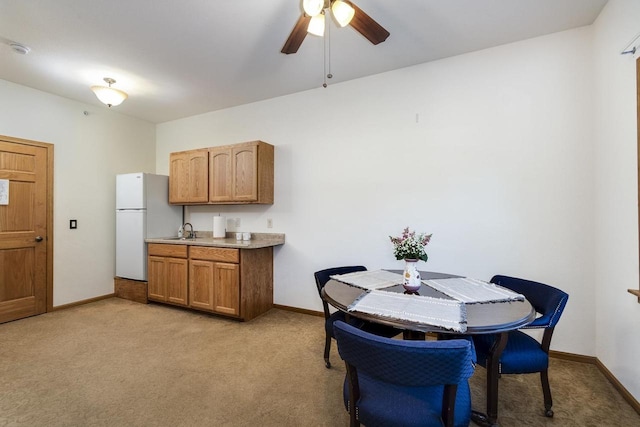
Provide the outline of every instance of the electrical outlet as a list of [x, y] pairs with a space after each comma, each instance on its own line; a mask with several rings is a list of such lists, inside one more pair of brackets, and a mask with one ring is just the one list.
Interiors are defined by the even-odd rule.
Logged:
[[270, 218], [268, 218], [267, 221], [267, 228], [273, 228], [273, 220]]
[[236, 229], [240, 228], [241, 226], [241, 219], [239, 218], [235, 218], [235, 225]]

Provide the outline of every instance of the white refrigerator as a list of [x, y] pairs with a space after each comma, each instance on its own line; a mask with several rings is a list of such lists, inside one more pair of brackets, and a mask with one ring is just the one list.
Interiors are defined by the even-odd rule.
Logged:
[[168, 237], [175, 236], [182, 222], [182, 206], [170, 205], [168, 201], [168, 176], [140, 173], [131, 173], [116, 175], [116, 276], [129, 279], [147, 281], [147, 246], [145, 242], [146, 238]]

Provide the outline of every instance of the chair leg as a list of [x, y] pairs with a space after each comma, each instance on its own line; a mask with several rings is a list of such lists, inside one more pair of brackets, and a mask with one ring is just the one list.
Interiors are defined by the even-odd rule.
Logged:
[[324, 357], [326, 368], [331, 368], [331, 364], [329, 359], [331, 343], [331, 336], [328, 334], [326, 334], [325, 348], [324, 353]]
[[350, 414], [350, 427], [360, 427], [360, 424], [359, 420], [357, 420], [355, 416], [351, 416]]
[[549, 371], [545, 370], [540, 372], [543, 394], [544, 398], [545, 414], [546, 417], [553, 417], [554, 413], [552, 409], [551, 410], [553, 404], [552, 400], [550, 387], [548, 377], [548, 372]]
[[360, 398], [360, 393], [358, 377], [356, 368], [345, 361], [346, 375], [348, 382], [349, 390], [348, 407], [347, 409], [349, 413], [350, 417], [350, 427], [359, 427], [360, 425], [357, 412], [358, 410], [356, 403]]

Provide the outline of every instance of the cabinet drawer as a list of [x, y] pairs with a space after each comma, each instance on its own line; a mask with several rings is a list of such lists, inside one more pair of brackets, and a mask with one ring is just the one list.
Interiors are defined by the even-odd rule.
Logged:
[[239, 263], [239, 250], [237, 249], [218, 248], [214, 247], [191, 246], [190, 251], [190, 258], [204, 260], [225, 262], [232, 263]]
[[153, 256], [158, 256], [180, 258], [187, 258], [187, 245], [160, 244], [149, 243], [148, 246], [148, 255]]

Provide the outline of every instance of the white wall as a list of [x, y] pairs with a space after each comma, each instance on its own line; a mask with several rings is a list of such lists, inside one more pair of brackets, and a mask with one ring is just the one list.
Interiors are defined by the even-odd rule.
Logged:
[[[115, 272], [115, 174], [127, 172], [155, 172], [155, 125], [119, 114], [106, 108], [83, 104], [5, 81], [0, 80], [0, 134], [54, 144], [54, 306], [61, 305], [113, 293], [114, 289], [113, 280]], [[69, 219], [78, 219], [78, 230], [69, 230]]]
[[627, 293], [627, 289], [638, 289], [638, 216], [636, 98], [636, 59], [639, 54], [623, 56], [619, 54], [640, 31], [640, 3], [636, 0], [610, 0], [594, 25], [594, 37], [596, 97], [596, 131], [595, 135], [596, 177], [596, 244], [595, 249], [597, 313], [596, 318], [596, 342], [597, 356], [636, 399], [640, 400], [640, 364], [637, 357], [640, 352], [640, 335], [636, 332], [640, 322], [640, 306], [636, 297]]
[[[592, 106], [593, 80], [591, 27], [577, 29], [292, 95], [161, 124], [157, 128], [157, 173], [167, 173], [169, 152], [260, 139], [276, 145], [275, 205], [271, 206], [199, 207], [189, 209], [189, 218], [196, 229], [211, 230], [211, 216], [218, 213], [242, 219], [242, 230], [286, 232], [286, 244], [275, 251], [275, 303], [320, 311], [321, 307], [312, 276], [314, 271], [331, 266], [361, 263], [372, 269], [402, 267], [393, 257], [388, 235], [398, 235], [405, 226], [434, 234], [428, 252], [430, 259], [421, 269], [457, 273], [487, 280], [497, 273], [520, 276], [549, 283], [568, 291], [570, 300], [551, 347], [558, 350], [594, 356], [594, 194]], [[273, 218], [274, 229], [266, 229], [266, 218]], [[334, 64], [334, 73], [339, 73], [339, 64]]]

